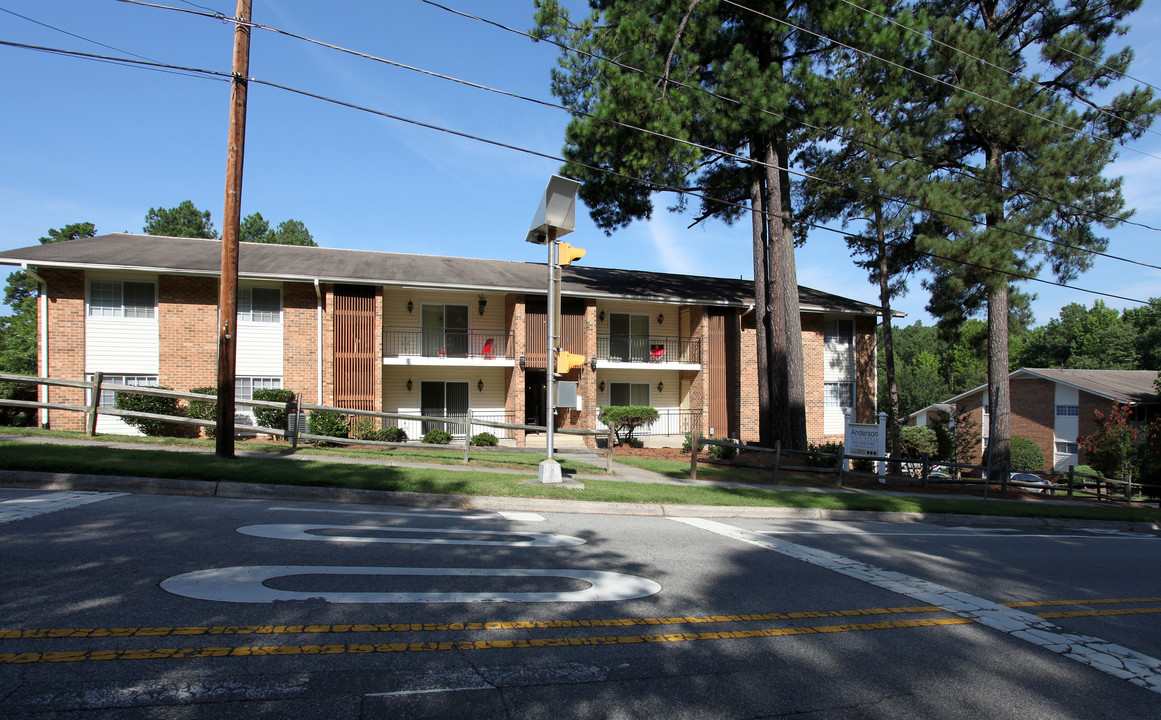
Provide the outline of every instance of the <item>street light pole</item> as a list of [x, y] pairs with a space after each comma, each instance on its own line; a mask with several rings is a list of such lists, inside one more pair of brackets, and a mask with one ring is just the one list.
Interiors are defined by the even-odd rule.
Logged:
[[[557, 289], [556, 244], [557, 228], [550, 226], [547, 230], [548, 275], [547, 316], [546, 373], [546, 462], [554, 464], [554, 430], [556, 409], [555, 394], [555, 354], [557, 329], [555, 323], [558, 309], [555, 305], [558, 294]], [[559, 482], [560, 474], [559, 465], [557, 464], [555, 476]]]

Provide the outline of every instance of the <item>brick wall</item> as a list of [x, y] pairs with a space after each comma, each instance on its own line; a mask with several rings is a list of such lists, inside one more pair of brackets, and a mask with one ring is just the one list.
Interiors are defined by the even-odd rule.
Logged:
[[318, 361], [318, 324], [317, 297], [313, 283], [283, 283], [283, 387], [301, 394], [304, 403], [319, 404], [317, 379]]
[[689, 321], [690, 337], [698, 341], [701, 355], [699, 359], [702, 369], [696, 372], [689, 371], [686, 377], [691, 380], [690, 399], [689, 409], [699, 413], [699, 431], [703, 434], [708, 434], [709, 420], [706, 399], [708, 384], [708, 373], [705, 368], [708, 359], [709, 347], [709, 327], [705, 307], [690, 307]]
[[[516, 424], [524, 424], [526, 409], [525, 391], [526, 383], [525, 372], [517, 363], [515, 367], [505, 371], [506, 390], [505, 399], [505, 412]], [[518, 360], [525, 352], [525, 311], [524, 294], [509, 294], [505, 298], [505, 323], [512, 333], [512, 357]], [[525, 430], [513, 430], [513, 436], [518, 447], [525, 447]]]
[[823, 410], [824, 398], [824, 365], [823, 361], [824, 339], [824, 315], [817, 313], [803, 313], [801, 321], [802, 327], [802, 344], [805, 390], [807, 437], [809, 442], [819, 442], [825, 439]]
[[[83, 272], [76, 270], [44, 269], [39, 273], [46, 283], [46, 317], [38, 317], [39, 323], [47, 323], [48, 338], [47, 359], [42, 351], [39, 362], [41, 375], [56, 379], [84, 381], [85, 335], [85, 277]], [[53, 429], [84, 431], [84, 413], [51, 410], [44, 413], [45, 422]], [[79, 388], [46, 387], [46, 402], [80, 405], [85, 403], [84, 390]]]
[[860, 316], [855, 319], [856, 379], [856, 422], [867, 423], [878, 423], [877, 412], [876, 342], [877, 318], [870, 316]]
[[752, 311], [746, 311], [740, 320], [739, 349], [739, 439], [743, 442], [757, 442], [760, 438], [759, 416], [760, 403], [758, 379], [758, 354], [755, 320], [757, 315]]
[[1038, 378], [1023, 378], [1010, 381], [1011, 395], [1011, 435], [1029, 438], [1041, 448], [1045, 458], [1045, 468], [1051, 468], [1054, 460], [1055, 440], [1054, 432], [1055, 422], [1055, 382]]
[[216, 278], [190, 277], [163, 275], [158, 278], [159, 377], [159, 385], [186, 392], [196, 387], [213, 386], [217, 385], [217, 351], [218, 339], [217, 318], [218, 284]]
[[[984, 390], [980, 390], [959, 400], [956, 404], [956, 413], [967, 412], [971, 422], [974, 423], [974, 427], [978, 437], [982, 439], [985, 434], [986, 427], [984, 423], [983, 406]], [[975, 450], [971, 456], [966, 458], [960, 458], [960, 463], [982, 465], [983, 461], [982, 441], [974, 445]]]

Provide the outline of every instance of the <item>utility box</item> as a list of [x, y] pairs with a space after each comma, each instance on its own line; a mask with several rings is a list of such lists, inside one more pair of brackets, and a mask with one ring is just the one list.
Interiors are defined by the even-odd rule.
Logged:
[[581, 410], [580, 399], [578, 393], [578, 383], [574, 381], [559, 381], [555, 384], [556, 394], [556, 407], [574, 410]]

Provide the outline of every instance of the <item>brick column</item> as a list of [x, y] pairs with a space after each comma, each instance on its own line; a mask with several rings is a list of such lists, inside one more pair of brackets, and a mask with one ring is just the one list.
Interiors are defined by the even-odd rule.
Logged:
[[[45, 317], [38, 315], [38, 336], [42, 327], [47, 327], [47, 363], [42, 356], [39, 363], [41, 375], [55, 379], [84, 380], [85, 344], [85, 277], [83, 271], [73, 270], [45, 269], [39, 273], [45, 281]], [[84, 414], [75, 412], [44, 410], [45, 424], [54, 429], [84, 431]], [[82, 388], [46, 387], [44, 396], [47, 402], [77, 405], [85, 405], [85, 394]]]
[[[526, 408], [525, 391], [526, 386], [525, 373], [519, 366], [519, 359], [525, 352], [525, 302], [523, 294], [508, 294], [505, 298], [505, 326], [511, 334], [511, 355], [515, 363], [513, 367], [505, 372], [506, 391], [505, 400], [505, 412], [516, 424], [524, 424]], [[513, 430], [513, 437], [518, 447], [525, 447], [526, 434], [524, 430]]]

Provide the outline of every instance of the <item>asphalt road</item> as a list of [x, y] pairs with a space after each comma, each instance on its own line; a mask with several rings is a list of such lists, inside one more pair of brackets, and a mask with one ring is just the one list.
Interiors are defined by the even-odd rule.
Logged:
[[0, 717], [41, 718], [631, 718], [1151, 718], [1161, 714], [1161, 538], [1156, 532], [741, 519], [713, 519], [448, 510], [401, 507], [2, 489], [0, 493]]

